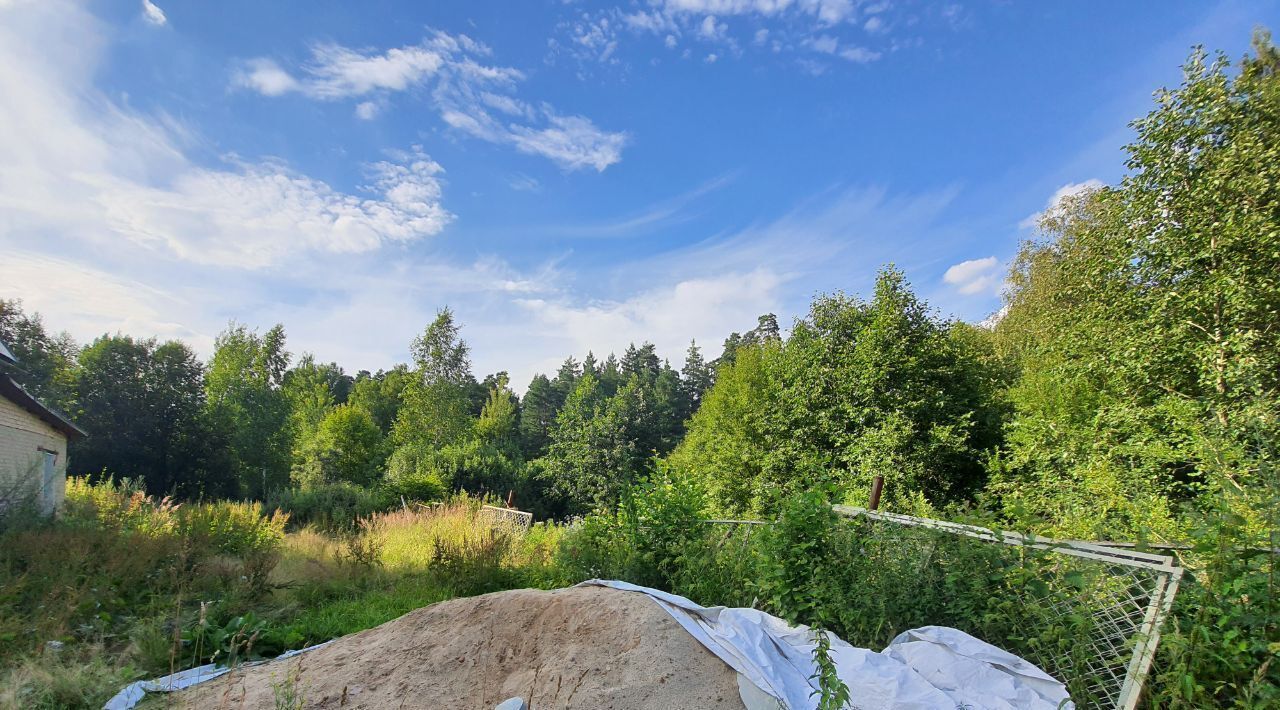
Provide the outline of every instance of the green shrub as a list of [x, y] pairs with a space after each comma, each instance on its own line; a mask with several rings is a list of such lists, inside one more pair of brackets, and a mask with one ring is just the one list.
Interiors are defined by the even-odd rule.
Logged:
[[448, 489], [448, 482], [441, 477], [441, 473], [435, 465], [434, 453], [425, 446], [403, 446], [396, 449], [388, 460], [385, 484], [391, 494], [415, 501], [438, 501], [444, 497]]
[[177, 510], [178, 534], [182, 537], [208, 547], [222, 554], [241, 556], [269, 554], [277, 550], [283, 538], [289, 514], [276, 510], [269, 516], [265, 514], [261, 503], [255, 502], [220, 501], [215, 503], [203, 503], [185, 504]]
[[359, 520], [401, 505], [399, 498], [384, 489], [373, 489], [346, 482], [337, 482], [309, 487], [278, 490], [269, 501], [269, 506], [288, 513], [290, 526], [296, 528], [311, 525], [325, 532], [334, 533], [355, 531]]
[[616, 512], [594, 513], [573, 524], [565, 534], [556, 559], [567, 579], [575, 582], [595, 577], [626, 579], [634, 583], [670, 589], [685, 556], [704, 542], [710, 531], [704, 523], [705, 505], [701, 490], [687, 477], [673, 476], [670, 470], [660, 462], [653, 474], [636, 484], [624, 489]]

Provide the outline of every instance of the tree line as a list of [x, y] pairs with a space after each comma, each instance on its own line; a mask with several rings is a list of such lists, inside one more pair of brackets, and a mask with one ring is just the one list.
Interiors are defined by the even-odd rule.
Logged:
[[[653, 457], [667, 454], [684, 435], [683, 425], [712, 383], [717, 362], [707, 362], [695, 342], [691, 344], [678, 371], [648, 343], [628, 347], [622, 356], [567, 358], [554, 376], [535, 375], [522, 399], [513, 392], [506, 371], [475, 379], [469, 351], [453, 312], [446, 307], [411, 345], [412, 362], [375, 372], [348, 373], [340, 364], [290, 354], [282, 324], [261, 333], [233, 322], [216, 339], [212, 356], [204, 363], [186, 343], [107, 333], [81, 348], [67, 333], [51, 334], [39, 314], [25, 312], [19, 300], [0, 300], [0, 339], [9, 344], [21, 362], [9, 373], [40, 399], [67, 413], [91, 435], [72, 445], [68, 472], [72, 475], [131, 477], [142, 481], [150, 492], [182, 498], [268, 498], [273, 491], [338, 483], [381, 487], [397, 498], [431, 501], [452, 490], [509, 495], [548, 514], [580, 513], [615, 497], [621, 488], [644, 473]], [[778, 337], [776, 317], [769, 315], [744, 336], [733, 333], [733, 341]]]
[[985, 506], [1024, 527], [1077, 537], [1182, 536], [1209, 513], [1227, 515], [1244, 531], [1274, 529], [1276, 418], [1280, 401], [1280, 54], [1263, 32], [1239, 65], [1197, 50], [1186, 66], [1182, 86], [1158, 93], [1154, 110], [1134, 123], [1125, 177], [1117, 184], [1067, 198], [1046, 213], [1037, 236], [1023, 244], [1008, 274], [1001, 319], [988, 328], [944, 318], [914, 293], [901, 271], [886, 266], [867, 299], [839, 293], [818, 296], [785, 336], [771, 314], [747, 332], [731, 334], [713, 363], [693, 343], [677, 371], [647, 343], [631, 346], [620, 356], [568, 358], [554, 375], [537, 375], [517, 398], [504, 371], [476, 379], [460, 326], [446, 307], [412, 344], [412, 362], [372, 374], [289, 354], [282, 326], [260, 333], [234, 323], [220, 335], [208, 363], [183, 344], [108, 334], [81, 348], [12, 301], [0, 304], [0, 335], [23, 360], [18, 376], [34, 393], [67, 410], [92, 434], [72, 451], [72, 473], [140, 476], [152, 492], [182, 495], [262, 497], [279, 488], [350, 484], [378, 487], [404, 499], [431, 499], [451, 490], [516, 494], [518, 504], [557, 518], [611, 506], [626, 486], [658, 467], [698, 484], [725, 515], [766, 515], [793, 492], [821, 487], [837, 499], [861, 502], [874, 475], [887, 477], [887, 504], [907, 511], [962, 504]]

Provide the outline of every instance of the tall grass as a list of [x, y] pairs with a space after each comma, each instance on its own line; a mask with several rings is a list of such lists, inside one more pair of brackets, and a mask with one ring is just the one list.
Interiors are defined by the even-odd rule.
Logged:
[[166, 649], [179, 636], [172, 631], [187, 625], [200, 599], [222, 599], [228, 609], [247, 606], [266, 595], [268, 576], [284, 536], [285, 515], [266, 515], [258, 504], [230, 502], [183, 504], [149, 497], [129, 481], [92, 483], [75, 478], [68, 480], [65, 506], [60, 518], [5, 528], [0, 537], [0, 689], [0, 707], [71, 707], [100, 705], [120, 681], [169, 669], [178, 655]]

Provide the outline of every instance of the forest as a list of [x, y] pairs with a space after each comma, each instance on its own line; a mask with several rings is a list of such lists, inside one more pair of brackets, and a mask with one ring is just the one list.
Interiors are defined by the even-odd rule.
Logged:
[[[0, 301], [0, 337], [20, 360], [12, 376], [90, 433], [71, 448], [67, 509], [60, 522], [3, 521], [0, 537], [0, 704], [29, 707], [100, 703], [113, 683], [203, 659], [282, 650], [373, 625], [426, 602], [513, 586], [551, 586], [605, 573], [717, 603], [761, 603], [781, 616], [834, 629], [853, 643], [874, 643], [911, 622], [941, 621], [1004, 635], [1014, 648], [1038, 643], [1002, 627], [991, 590], [1018, 586], [1007, 577], [970, 589], [943, 575], [914, 611], [888, 606], [848, 611], [903, 588], [887, 571], [852, 565], [828, 503], [866, 504], [872, 479], [883, 475], [885, 510], [1065, 538], [1175, 545], [1189, 573], [1168, 626], [1143, 703], [1151, 707], [1274, 707], [1280, 700], [1280, 604], [1275, 593], [1280, 503], [1280, 50], [1260, 31], [1251, 54], [1237, 62], [1196, 50], [1179, 87], [1157, 93], [1150, 113], [1133, 121], [1124, 179], [1065, 199], [1044, 214], [1037, 236], [1022, 245], [1007, 276], [1003, 309], [982, 326], [949, 319], [918, 296], [902, 270], [886, 264], [869, 294], [818, 294], [804, 315], [787, 324], [766, 313], [754, 324], [727, 324], [722, 354], [709, 360], [695, 342], [683, 353], [660, 353], [640, 335], [623, 353], [571, 353], [555, 373], [538, 374], [517, 397], [506, 372], [474, 373], [464, 323], [446, 306], [410, 345], [413, 361], [371, 373], [290, 351], [284, 324], [262, 331], [231, 322], [206, 362], [186, 343], [114, 333], [80, 344], [16, 300]], [[412, 549], [429, 523], [413, 516], [414, 503], [441, 503], [461, 520], [481, 499], [512, 504], [542, 520], [523, 541], [485, 542], [456, 520], [426, 551]], [[779, 521], [738, 558], [718, 553], [692, 522], [710, 518]], [[167, 539], [139, 552], [155, 569], [118, 560], [86, 529]], [[262, 566], [240, 587], [192, 561], [206, 550]], [[72, 558], [92, 548], [108, 567], [62, 578], [34, 553], [52, 549]], [[323, 560], [326, 574], [274, 585], [301, 555]], [[39, 650], [54, 637], [84, 650], [53, 660]], [[148, 573], [184, 570], [140, 592]], [[201, 545], [179, 542], [205, 524]], [[956, 569], [978, 559], [957, 550]], [[111, 577], [104, 597], [94, 575]]]

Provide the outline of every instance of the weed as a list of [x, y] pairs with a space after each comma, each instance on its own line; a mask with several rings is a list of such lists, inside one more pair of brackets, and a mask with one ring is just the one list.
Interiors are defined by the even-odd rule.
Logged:
[[303, 669], [303, 662], [300, 656], [298, 661], [290, 667], [284, 679], [276, 681], [273, 673], [271, 684], [275, 710], [302, 710], [305, 705], [305, 696], [301, 680]]

